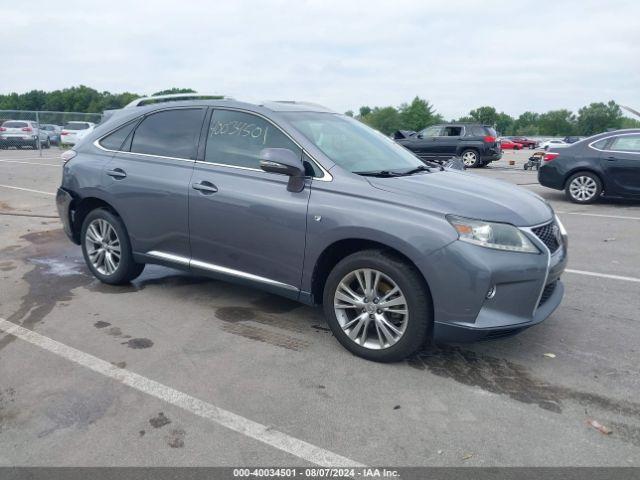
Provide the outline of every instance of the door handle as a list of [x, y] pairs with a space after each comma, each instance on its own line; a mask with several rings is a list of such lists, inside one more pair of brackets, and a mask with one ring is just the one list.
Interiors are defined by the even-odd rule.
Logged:
[[116, 169], [108, 170], [107, 169], [106, 174], [114, 178], [115, 179], [122, 179], [126, 177], [127, 176], [125, 171], [119, 168], [114, 168]]
[[210, 182], [206, 181], [196, 183], [192, 184], [192, 188], [199, 191], [203, 194], [210, 194], [215, 193], [219, 190], [218, 189], [215, 185]]
[[607, 159], [607, 161], [612, 162], [616, 161], [618, 159], [614, 156], [608, 156]]

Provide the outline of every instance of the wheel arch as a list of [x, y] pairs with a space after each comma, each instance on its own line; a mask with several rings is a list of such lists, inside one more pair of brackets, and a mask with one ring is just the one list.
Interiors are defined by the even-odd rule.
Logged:
[[71, 226], [74, 243], [80, 244], [81, 240], [80, 238], [81, 234], [82, 225], [87, 215], [92, 211], [98, 208], [104, 208], [120, 218], [122, 218], [114, 207], [106, 201], [97, 197], [88, 197], [76, 200], [72, 206]]
[[[311, 293], [312, 303], [317, 304], [322, 304], [324, 289], [327, 278], [334, 267], [343, 259], [350, 255], [359, 251], [374, 249], [379, 249], [390, 255], [398, 258], [409, 265], [417, 271], [430, 297], [432, 298], [431, 290], [429, 284], [422, 271], [410, 257], [408, 254], [396, 248], [382, 242], [371, 240], [364, 238], [345, 238], [336, 241], [325, 247], [318, 257], [315, 262], [311, 279]], [[433, 311], [433, 300], [430, 305]]]
[[606, 191], [606, 184], [603, 176], [601, 172], [598, 172], [596, 168], [584, 166], [577, 166], [565, 174], [562, 189], [565, 190], [567, 186], [569, 179], [576, 174], [584, 172], [586, 173], [590, 173], [596, 176], [600, 181], [604, 191]]

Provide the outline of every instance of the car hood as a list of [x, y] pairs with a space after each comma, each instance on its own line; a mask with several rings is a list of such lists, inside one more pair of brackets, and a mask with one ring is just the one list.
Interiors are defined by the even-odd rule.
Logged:
[[440, 172], [388, 178], [366, 177], [370, 184], [377, 189], [395, 194], [405, 198], [404, 203], [444, 214], [449, 214], [489, 221], [509, 223], [518, 226], [534, 226], [550, 221], [553, 217], [553, 211], [547, 202], [539, 196], [525, 189], [508, 183], [458, 171], [444, 171]]

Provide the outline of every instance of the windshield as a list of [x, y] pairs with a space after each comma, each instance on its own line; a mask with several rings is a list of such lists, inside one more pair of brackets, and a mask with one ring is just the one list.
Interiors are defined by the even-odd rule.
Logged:
[[354, 173], [377, 171], [404, 171], [424, 166], [424, 163], [406, 149], [377, 131], [352, 118], [338, 114], [309, 112], [292, 112], [283, 114], [286, 119], [329, 158], [338, 165]]

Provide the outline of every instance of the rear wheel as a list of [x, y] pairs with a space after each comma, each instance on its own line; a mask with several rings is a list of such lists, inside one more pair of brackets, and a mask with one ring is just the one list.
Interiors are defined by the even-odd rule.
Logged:
[[475, 168], [480, 166], [480, 157], [477, 151], [473, 150], [465, 150], [461, 155], [464, 165], [468, 168]]
[[602, 183], [600, 179], [596, 174], [589, 172], [578, 172], [570, 177], [566, 184], [565, 191], [566, 197], [572, 202], [580, 204], [589, 204], [594, 202], [599, 198], [602, 193]]
[[106, 209], [100, 208], [89, 213], [83, 222], [81, 234], [83, 255], [87, 265], [96, 278], [105, 283], [115, 285], [127, 283], [136, 278], [142, 273], [145, 265], [134, 261], [127, 231], [121, 219]]
[[432, 330], [432, 312], [430, 295], [419, 272], [412, 266], [382, 250], [366, 250], [349, 255], [336, 265], [326, 281], [323, 300], [326, 319], [337, 340], [347, 349], [356, 355], [373, 361], [392, 362], [401, 360], [419, 350], [430, 337]]

